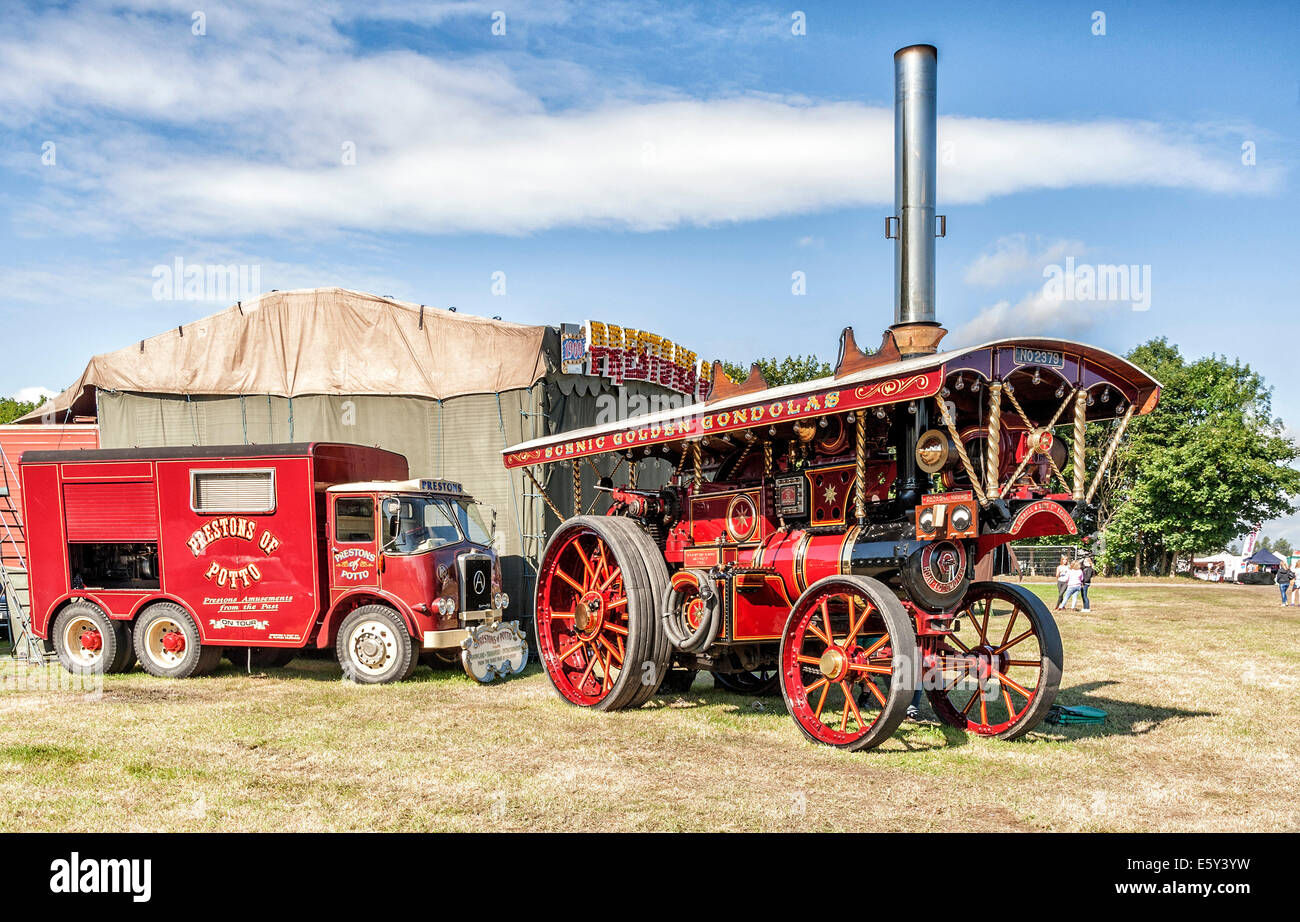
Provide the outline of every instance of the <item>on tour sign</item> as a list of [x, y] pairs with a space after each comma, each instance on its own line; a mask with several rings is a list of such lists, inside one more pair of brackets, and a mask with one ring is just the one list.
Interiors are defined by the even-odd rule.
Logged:
[[660, 385], [698, 400], [706, 400], [712, 389], [712, 364], [700, 362], [697, 353], [654, 333], [591, 320], [585, 325], [561, 324], [561, 362], [563, 372], [607, 378], [616, 386], [628, 381], [644, 381]]

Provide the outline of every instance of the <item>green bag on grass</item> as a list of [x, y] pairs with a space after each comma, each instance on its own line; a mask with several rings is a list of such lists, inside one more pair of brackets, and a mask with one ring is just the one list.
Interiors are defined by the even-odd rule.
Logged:
[[1098, 708], [1087, 706], [1068, 706], [1054, 705], [1045, 719], [1047, 723], [1058, 725], [1101, 724], [1105, 722], [1107, 716], [1106, 712]]

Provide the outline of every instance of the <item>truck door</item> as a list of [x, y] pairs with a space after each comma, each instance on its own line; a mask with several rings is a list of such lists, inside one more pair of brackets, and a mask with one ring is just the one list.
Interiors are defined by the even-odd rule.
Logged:
[[332, 494], [329, 512], [330, 581], [332, 590], [345, 590], [359, 586], [377, 586], [379, 581], [376, 517], [376, 503], [373, 495]]

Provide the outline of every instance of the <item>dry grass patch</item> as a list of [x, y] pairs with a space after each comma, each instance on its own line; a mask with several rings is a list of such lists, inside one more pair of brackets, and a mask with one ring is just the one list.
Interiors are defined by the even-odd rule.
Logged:
[[420, 669], [412, 682], [365, 688], [343, 683], [332, 660], [304, 659], [256, 678], [225, 665], [212, 677], [176, 682], [135, 674], [109, 677], [98, 699], [71, 692], [0, 691], [0, 830], [944, 830], [1274, 830], [1300, 827], [1300, 798], [1285, 781], [1300, 750], [1300, 658], [1291, 642], [1300, 613], [1276, 606], [1270, 587], [1174, 587], [1097, 587], [1092, 614], [1063, 613], [1066, 660], [1060, 703], [1098, 705], [1111, 715], [1104, 727], [1044, 728], [1013, 744], [979, 739], [929, 720], [909, 725], [874, 752], [851, 754], [806, 744], [777, 697], [756, 701], [713, 690], [706, 676], [686, 695], [659, 698], [639, 711], [598, 715], [563, 704], [537, 667], [509, 682], [482, 688], [457, 672]]

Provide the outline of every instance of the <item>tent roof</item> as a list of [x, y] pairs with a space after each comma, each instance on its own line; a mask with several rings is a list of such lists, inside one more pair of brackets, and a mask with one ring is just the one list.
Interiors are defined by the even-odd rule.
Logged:
[[1252, 555], [1245, 563], [1268, 565], [1276, 565], [1282, 562], [1281, 558], [1266, 549], [1261, 548]]
[[1193, 559], [1193, 565], [1215, 563], [1240, 563], [1242, 558], [1238, 555], [1234, 555], [1226, 552], [1222, 552], [1217, 554]]
[[116, 351], [94, 356], [76, 384], [19, 421], [38, 422], [51, 411], [59, 420], [67, 413], [94, 414], [94, 389], [198, 395], [256, 394], [289, 397], [310, 394], [417, 396], [438, 399], [527, 388], [546, 374], [543, 343], [548, 328], [486, 319], [340, 288], [321, 288], [269, 293]]

